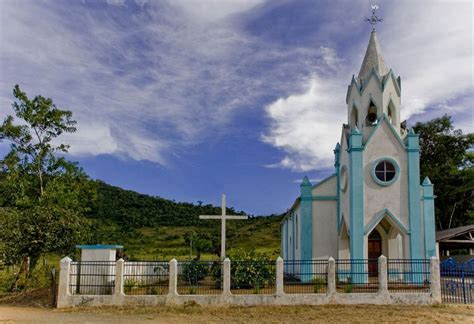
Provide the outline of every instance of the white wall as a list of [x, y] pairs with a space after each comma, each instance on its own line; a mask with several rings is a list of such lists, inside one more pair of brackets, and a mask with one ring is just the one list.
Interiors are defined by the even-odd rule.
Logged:
[[[408, 187], [407, 164], [407, 154], [405, 150], [396, 139], [386, 123], [384, 122], [379, 127], [369, 143], [366, 147], [364, 153], [364, 190], [365, 218], [364, 227], [371, 221], [375, 214], [386, 208], [407, 228], [409, 228], [408, 215]], [[374, 161], [383, 157], [390, 157], [397, 161], [401, 170], [397, 180], [392, 184], [386, 187], [378, 185], [373, 179], [371, 174]]]

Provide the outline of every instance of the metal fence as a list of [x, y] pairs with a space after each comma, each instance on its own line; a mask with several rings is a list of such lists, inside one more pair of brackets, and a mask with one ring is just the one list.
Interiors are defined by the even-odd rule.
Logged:
[[388, 259], [387, 263], [388, 285], [388, 290], [392, 292], [411, 292], [415, 293], [424, 292], [430, 292], [430, 260], [426, 259]]
[[275, 261], [243, 261], [231, 261], [231, 293], [236, 294], [274, 294], [276, 290], [275, 282], [276, 278], [276, 265]]
[[153, 261], [149, 262], [124, 262], [123, 290], [126, 295], [163, 295], [168, 293], [169, 281], [169, 262], [165, 261]]
[[327, 293], [327, 274], [328, 260], [290, 260], [288, 261], [284, 261], [284, 292], [292, 294], [315, 293]]
[[177, 269], [177, 286], [178, 294], [189, 295], [204, 295], [209, 294], [213, 295], [222, 293], [222, 261], [184, 261], [178, 262]]
[[372, 293], [378, 291], [378, 259], [371, 260], [363, 259], [338, 259], [336, 262], [336, 290], [340, 293]]
[[442, 302], [451, 303], [461, 303], [470, 304], [474, 303], [474, 259], [464, 263], [459, 263], [450, 258], [440, 263], [441, 285]]
[[[218, 295], [223, 293], [223, 261], [182, 261], [176, 263], [176, 292], [181, 295]], [[122, 262], [123, 266], [123, 292], [127, 295], [167, 295], [170, 288], [170, 263], [166, 261]], [[324, 294], [328, 292], [328, 260], [287, 260], [282, 263], [283, 276], [282, 289], [285, 294]], [[276, 261], [243, 261], [235, 260], [230, 262], [230, 290], [232, 294], [276, 294]], [[114, 295], [116, 268], [116, 262], [104, 262], [80, 261], [70, 263], [69, 286], [72, 295]], [[340, 259], [335, 261], [336, 271], [336, 292], [341, 293], [376, 293], [379, 289], [378, 260], [356, 259]], [[399, 292], [430, 293], [430, 260], [390, 259], [387, 262], [387, 276], [388, 290], [395, 293]], [[459, 302], [472, 303], [474, 295], [474, 260], [468, 265], [457, 265], [450, 261], [441, 266], [443, 300], [447, 302]]]
[[76, 262], [71, 262], [69, 286], [70, 284], [70, 293], [78, 295], [110, 295], [114, 293], [116, 263], [107, 261], [80, 261]]

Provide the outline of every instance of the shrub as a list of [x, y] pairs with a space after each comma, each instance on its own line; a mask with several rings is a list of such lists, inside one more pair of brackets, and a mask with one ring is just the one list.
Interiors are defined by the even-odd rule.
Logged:
[[237, 251], [231, 255], [232, 260], [236, 260], [231, 262], [231, 276], [233, 284], [236, 288], [254, 288], [254, 293], [259, 293], [260, 289], [261, 288], [274, 282], [276, 274], [274, 261], [269, 262], [264, 254], [257, 253], [254, 251], [247, 252]]
[[198, 282], [205, 278], [208, 274], [209, 273], [208, 264], [204, 262], [192, 261], [184, 263], [181, 275], [182, 277], [188, 284], [193, 285], [197, 285]]
[[314, 290], [314, 293], [318, 293], [322, 291], [326, 286], [326, 278], [322, 277], [317, 277], [313, 278], [312, 282]]
[[124, 292], [126, 293], [130, 293], [134, 287], [136, 287], [138, 284], [136, 280], [132, 278], [126, 278], [124, 282]]

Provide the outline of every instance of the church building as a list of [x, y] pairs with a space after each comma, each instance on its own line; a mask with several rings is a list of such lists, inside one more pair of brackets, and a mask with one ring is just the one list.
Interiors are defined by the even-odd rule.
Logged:
[[306, 176], [301, 184], [301, 193], [287, 213], [281, 224], [281, 245], [282, 257], [286, 260], [306, 260], [335, 258], [344, 259], [376, 259], [382, 254], [390, 259], [422, 259], [436, 256], [434, 203], [433, 186], [427, 177], [420, 185], [420, 167], [419, 136], [406, 128], [406, 123], [400, 121], [401, 96], [401, 80], [385, 63], [375, 30], [371, 34], [365, 55], [358, 76], [353, 76], [346, 94], [347, 114], [347, 124], [342, 124], [341, 137], [334, 150], [334, 174], [313, 185]]

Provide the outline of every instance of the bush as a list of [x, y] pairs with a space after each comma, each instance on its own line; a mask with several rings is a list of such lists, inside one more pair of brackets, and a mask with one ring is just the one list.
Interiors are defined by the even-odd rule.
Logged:
[[231, 255], [232, 260], [236, 260], [231, 262], [231, 276], [233, 285], [237, 288], [253, 288], [255, 293], [259, 293], [259, 289], [274, 282], [276, 275], [275, 262], [269, 262], [264, 254], [257, 253], [254, 251], [246, 252], [238, 251], [232, 254]]
[[15, 271], [13, 271], [12, 267], [7, 267], [0, 271], [0, 294], [10, 292], [11, 287], [15, 279], [16, 274]]
[[181, 275], [184, 280], [191, 285], [198, 285], [196, 284], [207, 276], [209, 272], [208, 265], [206, 262], [190, 261], [192, 262], [188, 262], [184, 263]]
[[135, 279], [131, 278], [126, 278], [124, 282], [124, 292], [126, 293], [130, 293], [134, 287], [138, 286], [138, 282]]
[[322, 277], [317, 277], [313, 278], [312, 282], [314, 290], [314, 293], [318, 293], [322, 291], [326, 286], [326, 278]]

